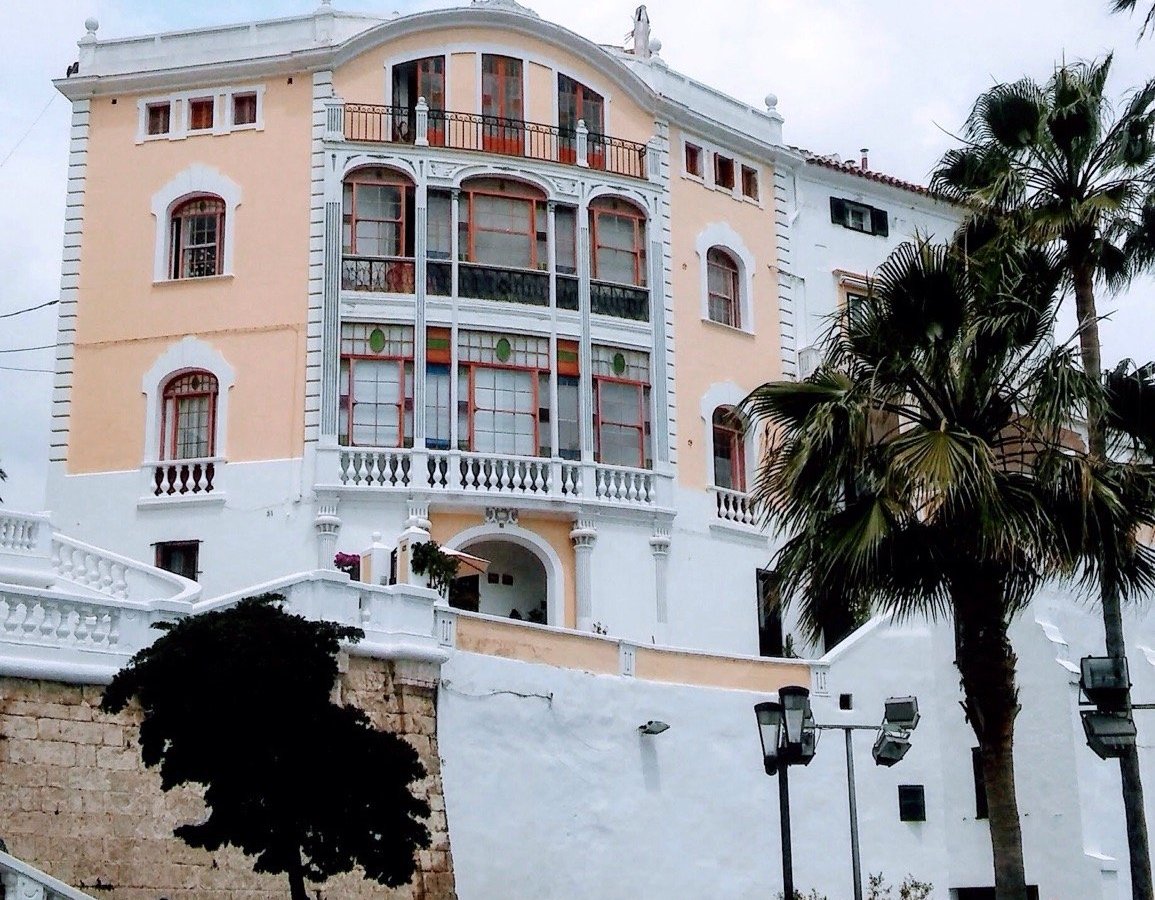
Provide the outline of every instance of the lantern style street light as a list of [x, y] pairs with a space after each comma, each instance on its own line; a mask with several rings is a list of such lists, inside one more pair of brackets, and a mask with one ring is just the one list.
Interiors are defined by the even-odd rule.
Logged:
[[852, 864], [855, 900], [863, 900], [852, 740], [852, 732], [858, 730], [878, 731], [871, 753], [877, 765], [889, 767], [902, 760], [910, 748], [910, 736], [920, 719], [917, 698], [911, 696], [886, 699], [882, 726], [829, 724], [817, 725], [814, 719], [807, 689], [799, 686], [785, 686], [779, 689], [779, 702], [767, 701], [756, 704], [755, 708], [766, 774], [779, 778], [779, 789], [784, 897], [794, 898], [789, 802], [788, 769], [790, 765], [808, 765], [815, 755], [817, 730], [842, 730], [845, 736]]

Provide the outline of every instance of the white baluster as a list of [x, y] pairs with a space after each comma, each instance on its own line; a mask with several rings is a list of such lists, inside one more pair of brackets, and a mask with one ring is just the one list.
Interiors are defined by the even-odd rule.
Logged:
[[62, 609], [56, 630], [56, 640], [61, 643], [65, 643], [73, 627], [71, 619], [74, 611], [70, 607]]
[[39, 604], [33, 605], [29, 602], [25, 602], [25, 615], [21, 624], [25, 635], [30, 637], [33, 634], [37, 627], [38, 618], [37, 613], [43, 611]]
[[43, 615], [39, 627], [42, 640], [49, 640], [53, 637], [60, 612], [59, 605], [47, 602], [42, 605]]

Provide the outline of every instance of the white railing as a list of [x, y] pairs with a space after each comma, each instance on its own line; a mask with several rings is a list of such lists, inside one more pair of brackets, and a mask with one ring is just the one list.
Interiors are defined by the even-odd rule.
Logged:
[[75, 889], [5, 852], [0, 852], [0, 885], [4, 887], [3, 895], [12, 900], [95, 900], [92, 896]]
[[36, 555], [42, 544], [42, 536], [51, 531], [47, 515], [23, 513], [10, 511], [0, 511], [0, 552], [16, 555]]
[[499, 497], [602, 502], [620, 506], [649, 507], [663, 505], [665, 498], [659, 496], [659, 486], [671, 478], [647, 470], [542, 457], [514, 456], [450, 450], [416, 450], [404, 448], [362, 448], [340, 447], [319, 450], [318, 485], [338, 487], [419, 490]]
[[22, 643], [62, 647], [82, 647], [111, 650], [120, 644], [122, 608], [116, 606], [104, 605], [95, 599], [87, 602], [82, 598], [53, 591], [15, 590], [0, 590], [0, 639]]
[[201, 594], [199, 585], [180, 576], [150, 567], [136, 561], [57, 534], [53, 536], [51, 548], [51, 565], [57, 579], [84, 587], [98, 594], [117, 599], [162, 599], [182, 601], [192, 601]]
[[652, 505], [655, 500], [653, 472], [598, 464], [594, 469], [596, 499], [627, 504]]
[[730, 490], [718, 487], [711, 488], [715, 495], [717, 517], [722, 520], [740, 524], [753, 526], [758, 524], [758, 516], [756, 507], [752, 499], [744, 492]]
[[219, 469], [225, 461], [219, 456], [193, 459], [147, 462], [144, 467], [148, 481], [146, 491], [147, 495], [158, 498], [173, 498], [203, 497], [213, 493], [217, 488], [215, 483]]

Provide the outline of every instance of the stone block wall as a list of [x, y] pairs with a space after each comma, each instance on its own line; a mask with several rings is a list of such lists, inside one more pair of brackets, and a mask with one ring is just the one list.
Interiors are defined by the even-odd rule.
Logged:
[[[162, 793], [158, 773], [143, 767], [136, 741], [140, 711], [134, 708], [112, 717], [98, 710], [102, 687], [0, 677], [0, 835], [13, 855], [94, 896], [114, 900], [218, 900], [280, 900], [289, 894], [286, 877], [253, 874], [252, 860], [231, 846], [214, 853], [190, 848], [172, 835], [174, 826], [202, 818], [204, 809], [197, 790], [180, 788]], [[384, 897], [400, 900], [452, 900], [456, 897], [436, 733], [436, 669], [415, 664], [350, 657], [335, 690], [343, 702], [364, 708], [377, 727], [399, 733], [417, 749], [429, 775], [415, 789], [430, 805], [431, 847], [419, 853], [418, 871], [407, 887], [393, 890], [362, 878], [358, 870], [309, 889], [322, 899]]]

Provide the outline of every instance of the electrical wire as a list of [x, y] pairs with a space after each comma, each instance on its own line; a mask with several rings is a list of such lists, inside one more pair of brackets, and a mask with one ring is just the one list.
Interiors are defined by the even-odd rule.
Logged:
[[0, 366], [0, 371], [26, 372], [54, 374], [54, 370], [50, 369], [27, 367], [22, 367]]
[[60, 303], [59, 299], [55, 299], [41, 304], [7, 313], [0, 314], [0, 319], [4, 319], [20, 315]]
[[56, 349], [58, 345], [56, 343], [51, 345], [43, 345], [30, 347], [8, 348], [0, 349], [0, 353], [14, 353], [36, 351], [50, 349]]
[[0, 163], [0, 169], [7, 163], [16, 152], [38, 123], [56, 98], [56, 93], [54, 90], [48, 101], [13, 147]]

